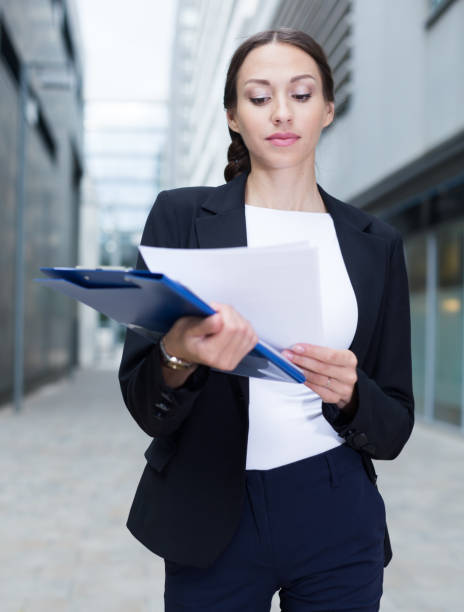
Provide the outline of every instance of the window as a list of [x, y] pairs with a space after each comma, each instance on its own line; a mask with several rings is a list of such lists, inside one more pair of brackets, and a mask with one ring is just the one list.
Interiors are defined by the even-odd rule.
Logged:
[[410, 292], [411, 314], [411, 341], [413, 376], [413, 385], [416, 411], [423, 415], [425, 411], [426, 350], [427, 316], [427, 243], [425, 233], [406, 239], [405, 244]]
[[434, 418], [456, 425], [461, 425], [462, 381], [463, 349], [463, 319], [462, 308], [463, 286], [463, 228], [462, 223], [445, 224], [437, 229], [437, 285], [436, 318], [435, 394], [434, 409]]

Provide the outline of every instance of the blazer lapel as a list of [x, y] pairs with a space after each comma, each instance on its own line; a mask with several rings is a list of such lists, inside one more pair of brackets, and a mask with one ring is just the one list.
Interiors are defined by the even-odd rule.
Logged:
[[371, 218], [360, 210], [339, 201], [328, 194], [318, 185], [319, 191], [333, 220], [343, 259], [355, 293], [358, 307], [358, 322], [354, 338], [349, 348], [356, 356], [361, 367], [366, 356], [375, 327], [381, 303], [385, 283], [388, 258], [387, 244], [384, 239], [376, 235], [365, 231], [371, 225]]
[[217, 187], [202, 206], [202, 215], [196, 219], [196, 231], [199, 248], [214, 248], [242, 246], [247, 246], [246, 226], [244, 202], [244, 194], [247, 172], [239, 175], [228, 183]]
[[[361, 368], [369, 346], [371, 337], [374, 331], [384, 287], [387, 263], [387, 243], [381, 238], [365, 231], [371, 223], [371, 218], [361, 211], [334, 198], [317, 185], [327, 209], [333, 220], [344, 262], [355, 293], [358, 307], [358, 320], [356, 332], [349, 349], [355, 353]], [[244, 193], [248, 172], [239, 175], [229, 182], [216, 188], [201, 207], [201, 215], [196, 220], [196, 234], [199, 248], [213, 248], [247, 246]], [[249, 378], [240, 376], [227, 376], [235, 386], [244, 405], [248, 408], [249, 394]]]

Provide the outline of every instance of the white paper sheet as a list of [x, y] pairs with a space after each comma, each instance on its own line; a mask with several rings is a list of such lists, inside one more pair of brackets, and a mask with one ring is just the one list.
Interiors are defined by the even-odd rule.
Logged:
[[139, 250], [150, 272], [162, 273], [183, 284], [205, 301], [230, 304], [251, 323], [258, 337], [280, 351], [298, 342], [304, 342], [324, 345], [319, 280], [318, 251], [306, 241], [274, 246], [201, 249], [176, 249], [140, 246]]

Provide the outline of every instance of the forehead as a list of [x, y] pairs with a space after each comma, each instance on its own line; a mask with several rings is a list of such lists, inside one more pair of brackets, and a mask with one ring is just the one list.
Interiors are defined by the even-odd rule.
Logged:
[[259, 46], [248, 53], [237, 74], [237, 86], [242, 87], [249, 78], [265, 79], [272, 83], [281, 81], [286, 82], [292, 77], [298, 74], [308, 73], [314, 76], [316, 80], [319, 80], [319, 73], [317, 64], [313, 58], [307, 53], [301, 49], [292, 45], [283, 43], [271, 43]]

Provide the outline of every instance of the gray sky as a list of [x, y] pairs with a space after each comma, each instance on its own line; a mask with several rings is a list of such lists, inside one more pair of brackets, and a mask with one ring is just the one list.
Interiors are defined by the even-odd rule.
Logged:
[[84, 93], [86, 100], [105, 99], [128, 99], [132, 100], [166, 98], [168, 94], [171, 48], [177, 0], [75, 0], [79, 18], [84, 48], [85, 76], [85, 88]]

